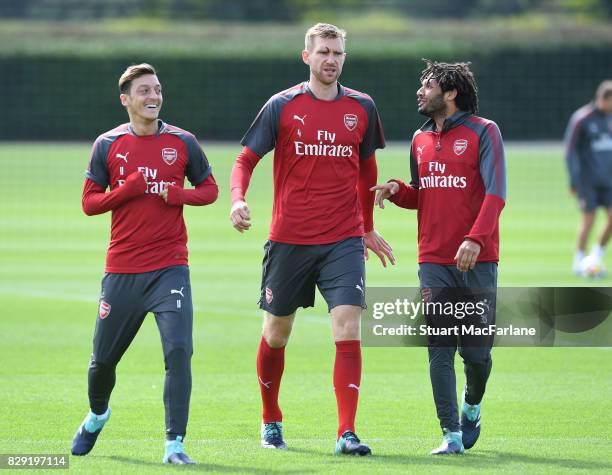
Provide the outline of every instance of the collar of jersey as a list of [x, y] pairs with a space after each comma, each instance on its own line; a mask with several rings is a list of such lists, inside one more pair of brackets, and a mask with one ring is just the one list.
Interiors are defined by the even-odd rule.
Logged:
[[338, 82], [337, 81], [338, 92], [337, 96], [331, 101], [327, 100], [318, 99], [311, 90], [308, 85], [307, 81], [303, 83], [303, 91], [308, 94], [314, 99], [318, 101], [327, 102], [331, 102], [336, 101], [342, 98], [345, 94], [345, 92], [343, 86]]
[[[464, 111], [457, 111], [451, 116], [445, 119], [442, 131], [443, 132], [447, 131], [460, 125], [464, 122], [470, 114]], [[425, 123], [421, 128], [422, 131], [432, 132], [436, 132], [436, 122], [432, 119], [428, 119]]]
[[160, 135], [165, 132], [166, 126], [166, 125], [161, 119], [157, 119], [158, 125], [158, 129], [156, 133], [157, 134], [152, 135], [142, 136], [137, 135], [132, 128], [130, 123], [128, 123], [128, 131], [130, 135], [140, 138], [149, 138], [156, 137]]

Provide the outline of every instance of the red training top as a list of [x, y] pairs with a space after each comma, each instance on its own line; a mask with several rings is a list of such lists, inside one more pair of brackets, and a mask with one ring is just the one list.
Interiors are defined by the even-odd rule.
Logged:
[[271, 97], [264, 106], [241, 141], [245, 148], [232, 170], [231, 185], [233, 202], [244, 198], [252, 170], [259, 159], [274, 148], [274, 203], [269, 239], [290, 244], [325, 244], [364, 234], [364, 215], [366, 218], [366, 232], [373, 230], [372, 217], [373, 194], [366, 189], [376, 183], [375, 150], [385, 146], [384, 136], [378, 113], [373, 100], [365, 94], [338, 85], [338, 95], [333, 101], [318, 100], [304, 82]]
[[434, 121], [430, 120], [414, 134], [410, 151], [412, 180], [408, 186], [400, 180], [393, 180], [400, 184], [399, 192], [391, 197], [391, 201], [403, 208], [418, 209], [418, 229], [419, 263], [433, 263], [445, 265], [455, 265], [454, 258], [462, 242], [468, 238], [480, 244], [481, 250], [477, 262], [497, 262], [499, 258], [499, 216], [505, 204], [506, 192], [506, 179], [504, 150], [501, 134], [495, 122], [463, 112], [457, 112], [445, 121], [442, 132], [438, 132]]
[[[176, 265], [186, 265], [188, 261], [187, 235], [182, 213], [182, 204], [202, 205], [214, 202], [218, 192], [208, 161], [195, 137], [188, 132], [160, 121], [158, 133], [150, 136], [136, 136], [128, 124], [124, 124], [98, 137], [94, 144], [83, 191], [83, 209], [87, 215], [98, 214], [112, 210], [111, 235], [106, 261], [106, 273], [142, 273]], [[193, 190], [183, 190], [185, 176], [197, 188]], [[164, 188], [168, 188], [168, 202], [158, 195]], [[104, 192], [110, 186], [110, 192]]]

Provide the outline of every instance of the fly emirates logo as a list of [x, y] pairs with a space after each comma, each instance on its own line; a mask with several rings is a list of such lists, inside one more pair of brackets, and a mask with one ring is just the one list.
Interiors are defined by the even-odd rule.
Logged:
[[335, 144], [336, 134], [325, 130], [317, 130], [317, 143], [312, 144], [299, 141], [294, 141], [295, 153], [298, 156], [323, 157], [350, 157], [353, 153], [353, 146], [349, 145]]
[[[145, 193], [154, 194], [159, 194], [170, 185], [176, 185], [176, 181], [156, 181], [158, 170], [151, 168], [143, 166], [144, 167], [138, 167], [138, 170], [142, 172], [147, 182], [147, 188]], [[124, 179], [119, 179], [118, 182], [119, 186], [123, 186], [126, 180]]]
[[446, 167], [446, 164], [433, 161], [427, 163], [428, 167], [429, 175], [423, 176], [419, 178], [419, 182], [420, 188], [458, 188], [463, 189], [467, 187], [467, 178], [464, 176], [444, 175]]

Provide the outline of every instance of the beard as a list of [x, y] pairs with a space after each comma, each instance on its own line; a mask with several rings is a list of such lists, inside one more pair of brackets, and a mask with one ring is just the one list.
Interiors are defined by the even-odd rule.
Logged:
[[444, 115], [447, 109], [447, 105], [444, 100], [443, 95], [439, 95], [432, 98], [428, 101], [420, 108], [419, 107], [418, 112], [422, 115], [432, 118], [435, 116]]

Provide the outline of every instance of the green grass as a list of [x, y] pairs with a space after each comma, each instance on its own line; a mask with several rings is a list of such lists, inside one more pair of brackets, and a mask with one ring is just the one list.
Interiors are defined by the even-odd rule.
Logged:
[[[129, 18], [113, 19], [45, 21], [25, 21], [0, 19], [0, 56], [93, 56], [107, 59], [112, 56], [133, 54], [139, 57], [155, 57], [162, 51], [175, 57], [214, 57], [261, 58], [296, 57], [303, 45], [303, 34], [310, 26], [324, 18], [348, 30], [348, 46], [351, 56], [367, 55], [382, 56], [412, 56], [419, 58], [426, 52], [431, 55], [455, 54], [459, 51], [479, 51], [485, 41], [489, 52], [514, 46], [532, 49], [556, 48], [561, 38], [574, 47], [611, 45], [612, 33], [605, 19], [577, 20], [569, 16], [531, 13], [523, 17], [480, 18], [474, 19], [412, 19], [391, 10], [384, 11], [381, 7], [348, 15], [336, 14], [330, 11], [322, 15], [318, 13], [300, 23], [253, 23], [175, 20], [152, 18]], [[433, 29], [437, 35], [430, 34]]]
[[[612, 352], [605, 349], [549, 348], [495, 348], [494, 367], [483, 410], [483, 437], [465, 457], [431, 458], [426, 453], [440, 441], [431, 395], [425, 348], [365, 348], [363, 382], [357, 423], [359, 435], [373, 446], [375, 456], [366, 460], [332, 457], [336, 415], [332, 383], [333, 347], [329, 319], [319, 297], [316, 308], [300, 312], [288, 351], [281, 395], [289, 451], [262, 451], [258, 446], [260, 402], [254, 367], [261, 322], [257, 305], [261, 257], [271, 211], [271, 161], [269, 156], [257, 168], [248, 197], [252, 208], [253, 229], [242, 236], [228, 224], [228, 175], [239, 146], [204, 145], [221, 188], [220, 200], [211, 207], [186, 209], [195, 312], [194, 382], [187, 448], [190, 455], [201, 463], [194, 469], [221, 473], [420, 472], [447, 473], [454, 470], [539, 473], [612, 472], [610, 425], [612, 421]], [[71, 439], [87, 408], [87, 368], [111, 216], [86, 217], [80, 210], [82, 172], [88, 160], [89, 144], [4, 144], [0, 146], [1, 182], [0, 223], [0, 453], [68, 453]], [[559, 148], [513, 148], [508, 149], [508, 204], [502, 215], [500, 286], [586, 285], [570, 273], [578, 213], [569, 195]], [[149, 317], [119, 366], [117, 385], [112, 398], [113, 416], [90, 457], [70, 459], [72, 472], [161, 472], [163, 437], [163, 362], [159, 337], [153, 319]], [[389, 206], [374, 215], [378, 228], [393, 246], [399, 263], [386, 271], [372, 258], [367, 265], [370, 286], [416, 286], [416, 223], [414, 213]], [[408, 175], [406, 145], [389, 147], [378, 155], [381, 179]]]

